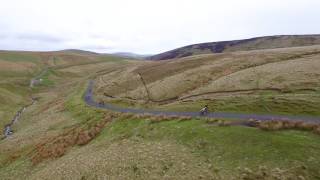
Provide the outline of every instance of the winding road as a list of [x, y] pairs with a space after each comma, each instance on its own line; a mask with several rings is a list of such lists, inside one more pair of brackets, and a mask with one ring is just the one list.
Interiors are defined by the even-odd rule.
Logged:
[[[90, 80], [84, 97], [84, 101], [85, 101], [87, 105], [97, 108], [106, 109], [113, 111], [125, 113], [145, 114], [145, 113], [153, 115], [181, 116], [198, 117], [199, 117], [199, 112], [177, 112], [161, 111], [146, 109], [139, 109], [120, 107], [109, 103], [101, 104], [95, 101], [93, 97], [93, 93], [94, 81]], [[301, 121], [311, 123], [320, 123], [320, 117], [293, 116], [285, 115], [275, 115], [267, 114], [263, 115], [259, 114], [245, 114], [239, 113], [219, 112], [215, 112], [213, 113], [209, 113], [205, 116], [207, 117], [216, 118], [222, 118], [242, 120], [247, 120], [251, 119], [263, 121], [274, 120]]]

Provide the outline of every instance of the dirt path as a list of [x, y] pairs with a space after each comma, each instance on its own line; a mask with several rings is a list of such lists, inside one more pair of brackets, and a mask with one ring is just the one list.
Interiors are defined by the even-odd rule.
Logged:
[[[84, 101], [90, 106], [98, 108], [106, 109], [119, 112], [127, 113], [131, 113], [142, 114], [146, 113], [154, 115], [182, 116], [199, 117], [199, 112], [175, 112], [161, 111], [145, 109], [137, 109], [120, 107], [118, 106], [106, 103], [104, 104], [98, 104], [100, 103], [94, 101], [93, 96], [93, 91], [94, 81], [90, 80], [84, 97]], [[217, 112], [213, 113], [209, 113], [206, 115], [207, 117], [218, 118], [222, 118], [242, 120], [247, 120], [251, 119], [264, 121], [271, 120], [282, 120], [297, 121], [301, 121], [313, 123], [320, 123], [320, 117], [293, 116], [285, 115], [277, 115], [267, 114], [263, 115], [257, 114], [250, 114], [234, 113], [220, 112]]]

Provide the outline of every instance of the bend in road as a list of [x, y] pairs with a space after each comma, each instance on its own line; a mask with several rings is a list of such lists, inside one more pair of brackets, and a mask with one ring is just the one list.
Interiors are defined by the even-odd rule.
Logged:
[[[146, 109], [138, 109], [122, 107], [117, 106], [109, 103], [101, 104], [95, 101], [93, 97], [93, 91], [94, 81], [90, 79], [87, 89], [85, 93], [84, 100], [85, 101], [87, 105], [97, 108], [106, 109], [113, 111], [124, 113], [145, 114], [158, 115], [177, 116], [200, 117], [200, 116], [199, 112], [177, 112], [161, 111]], [[209, 113], [204, 117], [217, 118], [224, 118], [242, 120], [247, 120], [251, 119], [263, 121], [274, 120], [301, 121], [311, 123], [320, 123], [320, 117], [314, 117], [283, 115], [279, 115], [267, 114], [263, 115], [259, 114], [249, 114], [237, 113], [219, 112], [215, 112], [213, 113]]]

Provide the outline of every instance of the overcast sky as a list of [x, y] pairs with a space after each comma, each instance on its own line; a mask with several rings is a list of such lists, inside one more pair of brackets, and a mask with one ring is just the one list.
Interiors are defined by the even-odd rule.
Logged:
[[248, 38], [258, 36], [288, 34], [315, 34], [320, 33], [320, 0], [314, 0], [0, 0], [0, 49], [13, 50], [41, 50], [78, 49], [90, 50], [100, 52], [133, 52], [147, 54], [152, 54], [195, 43]]

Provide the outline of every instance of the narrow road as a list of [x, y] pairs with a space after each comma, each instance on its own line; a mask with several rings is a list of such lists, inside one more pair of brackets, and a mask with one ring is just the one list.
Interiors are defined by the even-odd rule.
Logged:
[[[94, 81], [90, 80], [84, 97], [84, 101], [85, 101], [87, 105], [97, 108], [107, 109], [110, 110], [118, 112], [127, 113], [143, 114], [146, 113], [154, 115], [180, 116], [199, 117], [199, 112], [177, 112], [161, 111], [146, 109], [138, 109], [121, 107], [111, 104], [106, 103], [104, 104], [98, 104], [100, 103], [94, 101], [93, 94]], [[320, 117], [293, 116], [285, 115], [277, 115], [267, 114], [263, 115], [257, 114], [247, 114], [237, 113], [219, 112], [215, 112], [213, 113], [209, 113], [205, 116], [207, 117], [216, 118], [222, 118], [242, 120], [247, 120], [251, 119], [264, 121], [273, 120], [279, 120], [300, 121], [312, 123], [320, 123]]]

